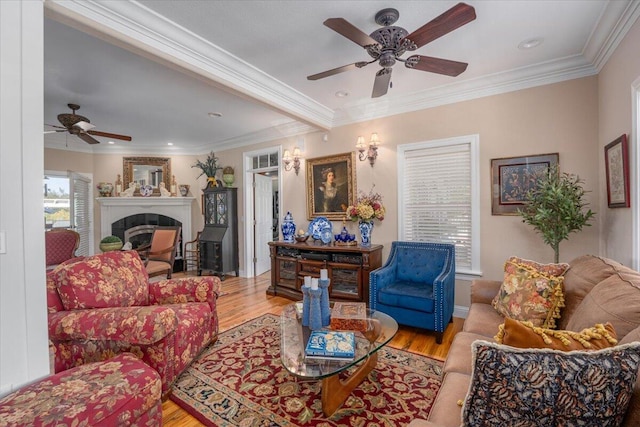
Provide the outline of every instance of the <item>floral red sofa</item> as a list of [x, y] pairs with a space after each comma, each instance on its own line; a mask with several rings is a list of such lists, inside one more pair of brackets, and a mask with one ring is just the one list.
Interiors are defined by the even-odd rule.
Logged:
[[166, 397], [173, 382], [206, 346], [217, 339], [218, 329], [216, 302], [220, 288], [220, 280], [214, 276], [173, 279], [150, 283], [142, 261], [136, 251], [111, 251], [98, 255], [74, 259], [63, 263], [47, 274], [48, 315], [49, 337], [55, 352], [54, 372], [60, 372], [85, 363], [105, 360], [124, 352], [131, 352], [159, 373], [162, 384], [162, 392]]

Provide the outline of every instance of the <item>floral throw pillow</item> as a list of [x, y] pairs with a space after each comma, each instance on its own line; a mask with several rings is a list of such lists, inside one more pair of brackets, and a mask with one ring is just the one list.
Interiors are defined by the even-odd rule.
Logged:
[[564, 305], [564, 301], [562, 289], [563, 275], [570, 266], [564, 263], [556, 264], [542, 264], [512, 256], [506, 261], [504, 269], [504, 280], [497, 295], [493, 301], [493, 306], [502, 316], [518, 320], [529, 321], [535, 326], [546, 328], [556, 328], [555, 319], [560, 318], [560, 310]]
[[551, 426], [613, 427], [621, 425], [631, 399], [640, 364], [640, 341], [596, 351], [564, 351], [544, 349], [521, 349], [479, 340], [472, 343], [473, 367], [471, 383], [462, 411], [463, 427]]

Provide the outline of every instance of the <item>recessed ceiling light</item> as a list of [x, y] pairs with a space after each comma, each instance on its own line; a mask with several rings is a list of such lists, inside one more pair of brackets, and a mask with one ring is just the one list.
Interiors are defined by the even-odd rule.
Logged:
[[518, 48], [522, 50], [525, 50], [534, 48], [542, 44], [542, 43], [544, 39], [542, 38], [531, 38], [533, 39], [528, 39], [523, 41], [518, 44]]
[[107, 143], [112, 145], [116, 143], [113, 141], [107, 141], [109, 142]]
[[208, 115], [209, 117], [214, 118], [218, 118], [222, 117], [222, 113], [216, 112], [209, 112]]
[[340, 90], [335, 93], [335, 96], [340, 98], [349, 96], [349, 92], [348, 92], [344, 90]]
[[174, 144], [172, 142], [168, 142], [168, 146], [173, 146]]

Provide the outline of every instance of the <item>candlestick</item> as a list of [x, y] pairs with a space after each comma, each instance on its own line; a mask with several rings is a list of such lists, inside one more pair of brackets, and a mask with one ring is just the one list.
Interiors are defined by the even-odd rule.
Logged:
[[321, 318], [322, 322], [322, 326], [326, 327], [330, 325], [331, 316], [331, 312], [329, 299], [328, 288], [330, 283], [330, 279], [320, 279], [319, 282], [319, 288], [322, 292], [320, 298]]
[[320, 272], [320, 280], [327, 280], [328, 278], [328, 270], [326, 269], [321, 269]]
[[309, 325], [308, 325], [311, 330], [318, 330], [322, 328], [322, 320], [321, 303], [320, 305], [322, 291], [319, 289], [310, 289], [308, 292], [310, 301], [309, 306]]

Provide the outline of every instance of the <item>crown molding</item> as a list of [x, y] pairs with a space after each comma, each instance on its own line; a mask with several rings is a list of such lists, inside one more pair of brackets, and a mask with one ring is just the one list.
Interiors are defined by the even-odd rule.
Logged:
[[334, 126], [340, 126], [445, 105], [529, 88], [597, 74], [596, 69], [585, 61], [581, 55], [568, 58], [481, 77], [444, 85], [397, 98], [388, 97], [373, 101], [364, 101], [346, 105], [342, 110], [336, 112], [334, 119]]
[[584, 56], [596, 69], [599, 73], [621, 41], [640, 15], [640, 3], [636, 0], [619, 1], [612, 1], [608, 3], [587, 42], [583, 51]]
[[218, 84], [222, 89], [238, 93], [274, 108], [295, 119], [326, 130], [331, 127], [334, 112], [328, 108], [201, 37], [154, 12], [135, 1], [128, 2], [120, 1], [98, 2], [94, 0], [45, 0], [45, 8], [48, 16], [73, 26], [119, 40], [122, 47], [138, 49], [161, 58], [198, 74]]
[[182, 148], [178, 145], [170, 146], [129, 148], [126, 143], [113, 145], [107, 144], [90, 145], [73, 136], [69, 137], [66, 133], [44, 135], [44, 144], [45, 148], [96, 154], [115, 154], [138, 155], [151, 153], [155, 156], [160, 155], [202, 155], [213, 151], [231, 149], [260, 143], [289, 138], [314, 132], [318, 132], [318, 128], [296, 121], [292, 121], [258, 131], [221, 141], [214, 144], [202, 144], [198, 146], [192, 146], [187, 149]]
[[[270, 106], [299, 121], [232, 138], [215, 145], [217, 149], [234, 148], [369, 120], [550, 84], [597, 74], [640, 15], [640, 2], [636, 0], [609, 1], [581, 54], [545, 63], [449, 84], [397, 98], [389, 96], [374, 100], [364, 100], [349, 104], [336, 111], [331, 110], [226, 51], [136, 2], [98, 2], [94, 0], [44, 0], [47, 15], [73, 26], [91, 30], [100, 37], [116, 39], [122, 47], [138, 49], [147, 54], [158, 57], [196, 73], [218, 84], [223, 89], [233, 91]], [[159, 149], [158, 154], [201, 154], [211, 150], [211, 145], [202, 145], [185, 152], [169, 147]], [[93, 147], [76, 150], [74, 145], [74, 151], [121, 153], [129, 153], [126, 147]], [[57, 143], [52, 148], [69, 149]]]

